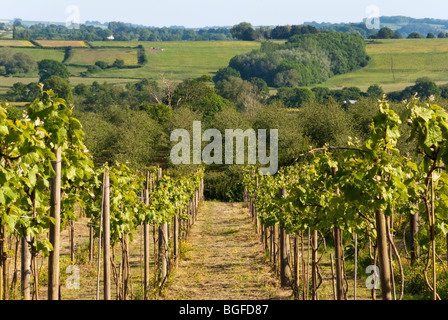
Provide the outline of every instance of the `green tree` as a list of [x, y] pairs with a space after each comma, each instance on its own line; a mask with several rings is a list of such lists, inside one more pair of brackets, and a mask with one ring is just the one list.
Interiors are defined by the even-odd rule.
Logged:
[[106, 69], [108, 66], [107, 62], [103, 61], [97, 61], [96, 60], [95, 65], [102, 69]]
[[432, 33], [428, 33], [426, 38], [431, 39], [432, 39], [436, 38], [434, 34]]
[[20, 52], [18, 52], [13, 55], [11, 60], [7, 62], [4, 66], [5, 66], [5, 70], [7, 74], [11, 74], [28, 73], [32, 72], [37, 69], [36, 68], [37, 66], [36, 62], [32, 56], [26, 53]]
[[26, 53], [22, 52], [16, 52], [10, 48], [0, 48], [0, 65], [5, 67], [5, 74], [12, 74], [29, 73], [35, 71], [37, 66], [36, 62], [32, 56]]
[[409, 34], [407, 38], [410, 39], [421, 39], [424, 37], [420, 35], [421, 34], [417, 32], [413, 32]]
[[284, 105], [288, 108], [297, 108], [301, 107], [305, 103], [314, 101], [315, 98], [314, 93], [311, 89], [298, 87], [296, 88], [280, 88], [277, 93], [276, 98], [283, 102]]
[[423, 99], [427, 99], [432, 95], [437, 97], [440, 96], [441, 91], [439, 87], [436, 85], [434, 81], [427, 77], [417, 78], [415, 85], [411, 88], [413, 93], [418, 93], [418, 96], [422, 98]]
[[330, 96], [331, 98], [331, 90], [327, 87], [315, 87], [310, 90], [314, 93], [315, 99], [315, 101], [321, 103], [325, 102]]
[[384, 90], [377, 84], [374, 84], [374, 85], [369, 86], [366, 93], [367, 93], [367, 96], [370, 97], [378, 99], [381, 99], [384, 94]]
[[362, 93], [360, 89], [357, 87], [346, 87], [340, 90], [334, 90], [332, 91], [332, 95], [336, 101], [338, 101], [341, 103], [346, 103], [346, 104], [351, 100], [358, 100], [362, 97]]
[[322, 147], [326, 144], [333, 145], [346, 145], [348, 136], [354, 136], [354, 129], [350, 117], [345, 110], [341, 107], [339, 103], [327, 101], [325, 104], [311, 102], [304, 105], [301, 110], [301, 116], [299, 120], [302, 127], [304, 137], [308, 138], [310, 144], [314, 147]]
[[121, 68], [123, 68], [125, 65], [125, 63], [123, 59], [116, 59], [112, 65], [112, 67]]
[[227, 67], [219, 69], [213, 78], [212, 78], [215, 84], [220, 81], [228, 79], [230, 77], [237, 77], [241, 78], [241, 76], [240, 72], [230, 67]]
[[166, 105], [162, 104], [152, 104], [144, 103], [140, 105], [138, 109], [146, 111], [152, 119], [157, 121], [158, 123], [162, 124], [169, 120], [172, 114], [172, 109]]
[[80, 83], [74, 87], [74, 92], [75, 94], [80, 96], [87, 97], [89, 94], [90, 93], [89, 88], [86, 84], [82, 83]]
[[230, 29], [230, 32], [233, 38], [240, 40], [248, 41], [252, 41], [256, 39], [256, 33], [254, 29], [251, 24], [246, 22], [243, 22], [239, 24], [234, 26]]
[[393, 30], [387, 27], [382, 27], [378, 32], [376, 36], [377, 39], [390, 39], [394, 38], [395, 35]]
[[448, 84], [444, 84], [444, 85], [439, 86], [440, 92], [440, 96], [444, 99], [448, 99]]
[[[292, 27], [288, 25], [284, 26], [278, 26], [271, 30], [271, 38], [274, 39], [286, 39], [290, 38], [291, 34]], [[295, 34], [300, 34], [302, 33], [297, 33], [295, 29]]]
[[263, 79], [255, 77], [252, 78], [248, 81], [255, 86], [256, 90], [256, 94], [263, 100], [267, 99], [270, 93], [269, 92], [269, 88], [267, 84]]
[[248, 81], [235, 77], [229, 77], [227, 80], [219, 81], [216, 85], [217, 93], [224, 98], [233, 102], [238, 110], [243, 111], [252, 111], [260, 106], [260, 97], [257, 95], [258, 89], [256, 86]]
[[62, 98], [68, 102], [73, 102], [72, 90], [68, 80], [55, 75], [53, 75], [43, 81], [44, 86], [45, 90], [49, 90], [52, 89], [55, 93], [58, 98]]
[[43, 82], [44, 81], [52, 76], [57, 76], [64, 79], [68, 80], [70, 75], [70, 74], [66, 66], [60, 62], [53, 60], [47, 59], [43, 59], [45, 60], [41, 60], [38, 64], [38, 72], [40, 77], [39, 82]]

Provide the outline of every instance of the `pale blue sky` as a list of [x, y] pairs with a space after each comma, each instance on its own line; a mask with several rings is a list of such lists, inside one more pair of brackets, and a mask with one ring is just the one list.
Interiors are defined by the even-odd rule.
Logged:
[[417, 18], [433, 18], [448, 19], [448, 1], [444, 0], [409, 1], [403, 0], [305, 0], [167, 0], [0, 0], [0, 19], [7, 19], [20, 18], [24, 20], [31, 20], [65, 22], [67, 17], [66, 8], [71, 5], [76, 5], [79, 9], [80, 22], [96, 20], [101, 22], [118, 21], [129, 22], [151, 26], [160, 26], [182, 25], [186, 27], [229, 26], [245, 21], [257, 25], [272, 25], [301, 24], [306, 21], [329, 22], [358, 22], [367, 17], [366, 9], [370, 4], [378, 7], [381, 15], [387, 16], [396, 15], [411, 16]]

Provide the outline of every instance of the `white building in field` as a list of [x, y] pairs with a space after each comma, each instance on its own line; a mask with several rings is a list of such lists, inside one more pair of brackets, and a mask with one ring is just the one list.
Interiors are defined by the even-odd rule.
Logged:
[[114, 36], [112, 35], [111, 35], [106, 38], [109, 40], [114, 40]]

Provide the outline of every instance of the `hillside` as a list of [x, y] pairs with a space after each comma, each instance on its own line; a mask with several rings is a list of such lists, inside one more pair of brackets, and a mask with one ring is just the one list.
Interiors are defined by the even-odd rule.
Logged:
[[[436, 35], [441, 32], [448, 33], [448, 20], [426, 18], [424, 19], [419, 19], [403, 16], [379, 16], [380, 27], [388, 27], [394, 31], [398, 31], [403, 37], [407, 37], [411, 32], [417, 32], [424, 36], [431, 32]], [[341, 32], [355, 32], [359, 33], [366, 38], [379, 30], [366, 28], [365, 20], [361, 22], [343, 23], [310, 22], [306, 22], [303, 24], [313, 26], [325, 30], [329, 30]]]
[[421, 77], [429, 77], [438, 84], [442, 84], [448, 82], [447, 66], [446, 62], [448, 59], [448, 39], [397, 39], [393, 40], [380, 40], [367, 42], [366, 50], [371, 59], [370, 63], [367, 67], [357, 71], [333, 77], [321, 85], [335, 88], [344, 86], [348, 87], [352, 86], [356, 86], [365, 91], [369, 85], [376, 84], [380, 84], [386, 92], [405, 89], [405, 87], [413, 84], [415, 80]]
[[[213, 75], [221, 68], [225, 67], [234, 56], [260, 48], [260, 42], [252, 41], [147, 42], [146, 42], [101, 42], [90, 42], [90, 48], [73, 48], [74, 55], [69, 61], [69, 69], [72, 75], [70, 81], [73, 86], [80, 83], [90, 84], [94, 81], [123, 84], [145, 78], [160, 79], [160, 75], [164, 74], [166, 78], [177, 81], [189, 78], [195, 78], [205, 74]], [[371, 58], [368, 66], [357, 71], [335, 76], [318, 86], [327, 86], [331, 88], [356, 86], [363, 90], [372, 84], [380, 84], [386, 92], [402, 89], [411, 84], [419, 77], [428, 76], [439, 84], [448, 82], [448, 76], [446, 64], [448, 57], [448, 39], [396, 39], [386, 40], [366, 41], [366, 47], [367, 53]], [[130, 64], [135, 63], [135, 50], [130, 50], [136, 48], [140, 43], [146, 48], [148, 63], [138, 68], [132, 68], [99, 70], [82, 77], [81, 74], [86, 71], [88, 66], [99, 60], [111, 61], [119, 56], [125, 59], [129, 57]], [[47, 58], [64, 61], [64, 48], [51, 49], [37, 47], [30, 42], [15, 40], [1, 40], [0, 47], [9, 46], [16, 52], [24, 52], [33, 56], [36, 61]], [[11, 77], [0, 77], [0, 93], [3, 93], [16, 82], [28, 83], [37, 81], [37, 71], [36, 73]], [[116, 57], [111, 53], [117, 53]]]

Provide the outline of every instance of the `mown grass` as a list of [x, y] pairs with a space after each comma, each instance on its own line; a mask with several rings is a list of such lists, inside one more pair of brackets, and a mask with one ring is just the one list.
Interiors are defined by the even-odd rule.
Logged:
[[34, 47], [34, 43], [33, 45], [30, 41], [22, 40], [7, 40], [1, 39], [0, 42], [0, 47], [6, 47], [10, 46], [17, 47]]
[[62, 62], [65, 54], [63, 49], [47, 49], [35, 47], [33, 48], [28, 48], [25, 47], [21, 48], [14, 48], [13, 50], [17, 52], [23, 52], [28, 54], [32, 56], [37, 62], [42, 60], [45, 59], [50, 59]]
[[71, 64], [84, 65], [88, 66], [93, 65], [98, 61], [103, 61], [109, 64], [109, 65], [113, 64], [116, 59], [122, 59], [126, 65], [137, 65], [138, 63], [137, 51], [134, 49], [113, 49], [107, 48], [109, 49], [74, 49], [73, 51], [74, 53], [71, 59], [70, 59], [65, 63]]
[[[161, 74], [164, 74], [166, 78], [179, 81], [188, 78], [192, 78], [199, 77], [205, 74], [213, 75], [219, 69], [227, 66], [231, 58], [236, 55], [251, 51], [260, 47], [260, 42], [230, 41], [199, 41], [197, 42], [133, 42], [127, 43], [136, 46], [141, 44], [146, 48], [153, 48], [164, 49], [152, 54], [148, 54], [148, 63], [141, 68], [135, 69], [126, 69], [108, 70], [99, 72], [94, 75], [99, 77], [146, 78], [160, 79]], [[93, 42], [91, 45], [99, 47], [102, 43]], [[109, 45], [116, 42], [107, 42], [103, 45]]]
[[440, 84], [448, 82], [448, 39], [400, 39], [396, 40], [380, 40], [367, 43], [367, 52], [371, 58], [370, 64], [365, 68], [349, 73], [335, 76], [321, 85], [335, 88], [345, 86], [345, 87], [356, 86], [363, 90], [373, 84], [380, 84], [386, 92], [404, 89], [407, 86], [414, 84], [416, 79], [423, 77], [428, 77]]
[[37, 44], [43, 47], [87, 47], [87, 45], [84, 41], [70, 40], [34, 40]]

